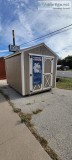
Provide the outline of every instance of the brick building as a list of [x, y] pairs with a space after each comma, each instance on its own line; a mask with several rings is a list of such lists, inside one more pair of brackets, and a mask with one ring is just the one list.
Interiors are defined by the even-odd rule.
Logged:
[[5, 62], [4, 57], [0, 57], [0, 80], [5, 79], [6, 79], [6, 75], [5, 66]]

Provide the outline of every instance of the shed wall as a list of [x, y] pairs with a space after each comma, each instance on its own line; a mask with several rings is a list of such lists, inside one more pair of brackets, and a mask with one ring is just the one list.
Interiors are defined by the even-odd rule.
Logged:
[[25, 95], [28, 95], [29, 93], [29, 87], [30, 89], [29, 82], [29, 53], [32, 53], [41, 55], [54, 56], [53, 70], [53, 78], [52, 87], [55, 87], [56, 79], [56, 65], [57, 61], [56, 56], [52, 55], [54, 54], [44, 46], [39, 46], [41, 47], [34, 48], [24, 52], [24, 65], [25, 79]]
[[10, 86], [17, 90], [18, 92], [22, 94], [22, 86], [21, 71], [21, 54], [14, 56], [10, 58], [5, 59], [6, 68], [6, 72], [7, 82]]

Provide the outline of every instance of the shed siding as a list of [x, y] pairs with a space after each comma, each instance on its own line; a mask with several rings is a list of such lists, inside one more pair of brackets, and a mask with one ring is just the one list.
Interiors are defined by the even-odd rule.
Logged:
[[5, 60], [6, 66], [6, 71], [7, 83], [12, 87], [22, 94], [22, 86], [21, 71], [21, 54], [14, 56], [10, 58], [8, 58]]
[[56, 77], [56, 60], [57, 62], [56, 57], [57, 56], [53, 55], [53, 53], [44, 46], [40, 46], [36, 48], [34, 48], [24, 52], [24, 65], [25, 79], [25, 95], [28, 95], [29, 93], [29, 87], [30, 89], [29, 82], [29, 53], [37, 54], [41, 55], [54, 56], [53, 70], [53, 78], [52, 87], [55, 87]]

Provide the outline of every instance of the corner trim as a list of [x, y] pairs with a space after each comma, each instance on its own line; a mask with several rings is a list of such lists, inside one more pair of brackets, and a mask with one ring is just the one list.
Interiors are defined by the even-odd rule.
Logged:
[[21, 55], [21, 72], [22, 84], [22, 94], [24, 97], [25, 93], [25, 85], [24, 72], [24, 52], [22, 52]]

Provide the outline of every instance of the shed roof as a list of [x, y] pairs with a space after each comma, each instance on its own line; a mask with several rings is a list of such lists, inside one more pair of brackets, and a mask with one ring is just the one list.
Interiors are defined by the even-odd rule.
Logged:
[[23, 51], [27, 51], [31, 49], [38, 48], [36, 47], [44, 46], [49, 50], [50, 50], [55, 57], [58, 57], [58, 55], [53, 51], [44, 43], [41, 43], [27, 48], [22, 49], [18, 52], [13, 53], [5, 57], [6, 58], [4, 59], [9, 58], [15, 55], [19, 54]]

